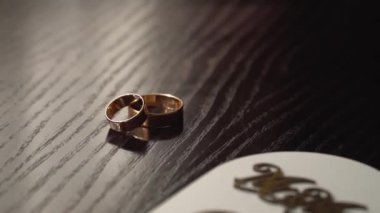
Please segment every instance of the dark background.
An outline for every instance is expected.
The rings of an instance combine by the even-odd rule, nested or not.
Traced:
[[[379,70],[379,60],[374,56],[378,51],[379,27],[378,8],[367,1],[128,1],[52,1],[42,0],[30,1],[0,1],[0,212],[146,212],[181,188],[220,163],[245,155],[276,151],[308,151],[333,154],[357,160],[380,169],[379,83],[376,74]],[[128,92],[164,92],[173,94],[183,99],[185,103],[183,131],[179,133],[177,129],[155,132],[155,137],[146,144],[134,141],[110,132],[104,117],[104,107],[113,97]]]

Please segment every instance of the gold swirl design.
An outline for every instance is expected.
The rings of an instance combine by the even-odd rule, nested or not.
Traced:
[[[253,170],[261,175],[244,178],[235,179],[234,184],[235,188],[243,191],[257,193],[261,199],[269,203],[281,205],[285,208],[285,213],[297,212],[301,211],[305,213],[342,213],[346,209],[353,209],[353,208],[365,210],[367,209],[365,206],[350,202],[336,202],[331,193],[326,190],[319,188],[307,188],[302,191],[292,186],[295,184],[316,184],[316,182],[306,178],[286,176],[278,166],[267,163],[254,164]]]

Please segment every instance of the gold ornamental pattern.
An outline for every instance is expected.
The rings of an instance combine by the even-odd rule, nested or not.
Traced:
[[[284,212],[287,213],[299,212],[308,213],[342,213],[347,209],[356,209],[367,210],[366,206],[357,203],[336,201],[331,193],[327,190],[321,188],[315,187],[316,183],[315,181],[310,179],[299,177],[286,176],[281,169],[281,168],[275,165],[267,163],[258,163],[253,166],[253,171],[260,174],[259,175],[248,177],[235,179],[234,186],[236,189],[257,194],[263,201],[272,204],[280,205],[284,207]],[[296,184],[305,184],[312,185],[312,187],[307,187],[302,190],[301,187],[295,187]]]

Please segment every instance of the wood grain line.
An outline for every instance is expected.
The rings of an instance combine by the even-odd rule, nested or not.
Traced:
[[[257,117],[252,120],[251,123],[258,123],[263,119],[269,114],[279,110],[293,101],[296,100],[308,90],[306,89],[301,93],[295,93],[292,97],[281,102],[277,105],[273,107],[272,107]],[[212,159],[213,157],[208,154],[205,156],[203,156],[204,150],[197,150],[197,156],[192,156],[192,159],[188,159],[190,160],[188,164],[190,168],[196,165],[194,164],[198,164],[202,162],[199,162],[195,163],[201,156],[207,159]],[[231,128],[231,124],[226,127],[227,128],[220,131],[219,130],[217,136],[209,141],[208,141],[207,145],[210,149],[213,144],[214,146],[214,142],[221,138],[224,133],[227,133],[229,128]],[[273,60],[277,57],[279,57],[279,53],[278,51],[277,56],[275,54],[268,59],[268,63],[264,64],[263,72],[267,71],[271,68],[267,66],[269,63],[278,64],[280,63],[278,63],[270,62]],[[222,150],[227,148],[229,144],[227,143],[223,143],[218,149],[218,150]],[[277,90],[276,90],[272,93],[274,94],[278,93],[287,88],[282,88],[282,87]],[[250,109],[254,109],[261,103],[255,103],[257,104],[252,103],[253,105]],[[174,179],[179,177],[174,176],[166,183],[169,183]],[[251,69],[252,63],[252,61],[249,61],[248,64],[249,69]],[[190,151],[195,152],[195,147],[192,148],[194,149],[189,149]],[[220,116],[222,117],[222,118],[227,116],[223,114]],[[184,161],[187,159],[182,159],[180,160]],[[263,97],[262,100],[266,100]],[[251,101],[254,99],[248,99]],[[253,85],[257,85],[257,82],[256,84]],[[242,128],[245,129],[246,127]],[[299,80],[301,79],[296,79]]]
[[[210,18],[217,17],[217,20],[212,22],[208,29],[194,27],[192,31],[189,30],[189,33],[184,35],[186,36],[183,39],[184,43],[188,41],[187,45],[180,50],[174,48],[173,51],[167,52],[170,57],[162,63],[160,64],[159,69],[163,69],[167,71],[163,76],[164,77],[153,82],[151,88],[156,88],[160,85],[164,84],[163,80],[168,79],[168,75],[170,74],[170,71],[176,70],[179,65],[178,63],[180,58],[190,58],[186,61],[192,61],[195,56],[201,54],[198,52],[203,52],[214,45],[219,41],[221,37],[216,33],[231,17],[235,15],[231,9],[226,11],[228,12],[215,10],[210,12],[209,15],[197,25],[201,26],[205,24],[210,21]],[[231,33],[236,30],[235,25],[231,25],[229,28],[225,29],[227,33]],[[209,38],[208,42],[204,42],[206,38]],[[204,33],[202,33],[201,29],[207,31]],[[200,51],[194,52],[198,49],[202,49]],[[176,50],[179,53],[173,54]],[[184,73],[182,74],[186,75],[189,73]],[[230,30],[232,26],[234,29]],[[212,12],[216,12],[215,14],[211,13]],[[231,5],[232,8],[235,5]],[[236,22],[240,23],[239,21]],[[191,69],[188,70],[191,71]]]
[[[80,116],[83,115],[84,111],[87,107],[84,107],[84,108],[69,119],[70,120],[63,125],[57,133],[50,138],[40,146],[30,155],[29,155],[25,161],[25,163],[29,161],[32,157],[42,150],[48,145],[51,143],[70,126],[72,122]],[[69,136],[69,139],[65,142],[68,142],[75,134],[79,133],[80,129],[84,127],[90,120],[94,118],[94,115],[81,124],[79,129],[76,130],[73,134]],[[0,182],[0,187],[5,182],[11,179],[13,175],[17,173],[20,168],[22,167],[23,163],[21,163],[20,166],[16,167],[16,168],[13,173],[9,176],[3,181]],[[97,96],[95,93],[88,100],[85,106],[90,106],[93,102]],[[124,78],[120,80],[118,85],[122,84],[120,83],[125,83],[125,80],[129,79],[130,76],[125,76]],[[102,109],[106,103],[104,101],[103,105],[99,106],[97,110],[97,112]],[[128,62],[128,61],[121,65],[120,67],[122,67],[129,63]],[[55,147],[60,147],[66,143],[61,143],[60,145],[59,145]],[[102,86],[100,87],[104,87],[105,84],[106,86],[106,82],[103,82]],[[113,77],[112,75],[107,79],[109,80]],[[120,68],[118,71],[120,72]],[[124,79],[124,82],[120,82],[123,81]],[[1,192],[0,195],[1,197]]]
[[[320,141],[320,143],[315,146],[315,149],[319,152],[323,152],[323,151],[327,149],[325,148],[331,145],[328,143],[334,140],[338,140],[340,138],[355,134],[355,126],[359,123],[364,126],[365,124],[362,117],[358,117],[355,119],[351,119],[348,121],[340,123],[342,124],[335,131],[331,133],[331,137],[325,139]],[[360,106],[357,102],[353,102],[348,107],[355,109],[356,106],[356,108]],[[339,143],[338,145],[334,147],[335,148],[329,151],[333,153],[336,152],[339,147]],[[360,132],[361,131],[357,132],[360,133]],[[360,121],[362,122],[357,122]]]
[[[72,124],[74,120],[83,115],[84,111],[82,110],[71,118],[63,125],[59,131],[40,146],[26,158],[25,162],[27,162],[35,155],[42,150],[49,144],[54,140],[68,128]],[[40,128],[35,129],[33,133],[26,142],[28,145],[32,141],[39,132],[54,116],[48,116],[45,120],[41,121],[39,125]],[[75,97],[78,93],[75,93],[67,98],[62,102],[53,110],[53,114],[58,113],[65,105],[67,103]],[[95,76],[93,80],[88,83],[77,92],[83,91],[91,86],[106,72],[103,71],[98,73],[98,76]],[[88,100],[84,105],[83,108],[86,109],[92,104],[96,97],[94,93]],[[107,81],[103,81],[100,85],[101,85],[97,91],[101,91],[104,87],[106,85]],[[10,162],[12,162],[16,157],[20,155],[19,153],[17,156],[12,158],[5,164],[1,167],[0,171]],[[135,52],[135,53],[131,54],[136,56],[138,52],[147,46],[143,46]],[[116,56],[110,60],[113,64],[116,60]],[[124,52],[124,48],[123,50],[119,51],[119,54]],[[108,81],[110,81],[111,79],[109,76]],[[124,65],[128,63],[125,61]],[[110,76],[112,76],[112,72],[111,74]],[[0,184],[1,187],[1,181]]]
[[[313,96],[309,96],[301,100],[297,107],[283,113],[275,119],[271,121],[266,123],[265,125],[261,127],[259,131],[255,131],[248,141],[249,142],[255,139],[264,133],[267,132],[276,125],[283,121],[292,114],[304,108],[303,105],[309,104],[310,105],[316,98],[320,98],[325,94],[330,91],[331,87],[327,88],[324,88],[324,93],[315,95],[318,97]],[[211,162],[211,160],[216,158],[220,154],[222,150],[217,150],[210,156],[195,168],[190,172],[189,171],[188,176],[178,179],[176,183],[171,186],[172,187],[167,190],[170,191],[181,185],[188,181],[186,180],[202,170],[207,164]],[[227,141],[225,146],[227,146],[233,142],[238,140],[239,138],[243,136],[244,132],[249,131],[255,125],[252,120],[246,127],[243,131]],[[247,140],[239,144],[237,148],[226,157],[228,159],[232,158],[232,157],[237,155],[247,144]]]
[[[250,111],[247,111],[248,105],[252,105],[250,109],[255,109],[259,104],[252,103],[259,92],[260,88],[260,83],[268,72],[273,69],[272,64],[278,64],[280,63],[275,63],[281,55],[281,53],[286,49],[283,47],[279,49],[270,56],[268,58],[267,62],[263,66],[262,71],[256,79],[257,80],[253,83],[255,89],[250,93],[249,97],[242,107],[238,111],[247,113]],[[237,113],[237,115],[230,119],[222,119],[227,116],[227,112],[231,111],[231,105],[229,105],[229,108],[224,110],[220,115],[221,120],[218,115],[218,121],[215,121],[215,116],[212,123],[216,126],[216,122],[225,122],[225,120],[229,120],[225,127],[219,131],[216,137],[207,143],[206,147],[214,146],[214,142],[221,138],[222,135],[229,130],[232,126],[237,125],[239,120],[244,119],[244,114]],[[206,135],[210,133],[209,131],[200,135],[195,139],[197,142],[193,144],[197,144],[186,151],[185,150],[186,155],[180,160],[184,161],[189,160],[189,164],[190,166],[202,156],[205,150],[196,151],[198,156],[194,156],[190,159],[186,159],[195,151],[196,147],[200,145],[199,143],[205,139]],[[245,65],[245,70],[252,70],[253,64],[259,59],[252,59],[247,61]],[[230,102],[238,102],[238,100],[233,100],[236,98],[240,88],[236,88],[238,89],[230,96],[235,98]],[[247,72],[245,76],[237,83],[239,85],[243,84],[242,80],[245,79],[250,79],[246,77],[249,73]],[[275,94],[280,92],[286,88],[281,87],[273,92]],[[269,109],[268,112],[278,109],[282,102],[280,102],[278,106]],[[262,117],[256,122],[258,122],[267,115],[267,112],[264,112]],[[296,98],[300,94],[296,93],[292,98]],[[223,149],[223,146],[228,144],[223,144],[222,147]],[[242,129],[246,128],[245,125]],[[290,100],[285,101],[291,101]]]
[[[64,208],[63,212],[72,212],[82,199],[88,192],[92,187],[94,183],[99,177],[100,175],[103,171],[105,167],[116,153],[119,149],[119,147],[113,147],[98,163],[96,167],[97,169],[92,173],[84,184],[82,188],[78,191],[79,199],[77,199],[65,209]]]
[[[268,123],[268,125],[264,125],[262,128],[263,132],[268,131],[270,128],[279,123],[288,117],[289,117],[289,115],[294,113],[300,110],[302,108],[298,106],[291,110],[290,110],[271,122]],[[229,156],[228,154],[227,160],[237,156],[246,146],[262,133],[261,132],[257,134],[255,132],[254,136],[250,137],[249,140],[246,140],[241,143]],[[323,95],[319,95],[313,99],[309,98],[304,102],[301,104],[299,105],[301,106],[309,104],[312,104],[312,101],[315,99],[319,98],[323,97]],[[323,90],[325,96],[328,91],[327,92],[325,88]],[[330,89],[334,89],[336,88],[331,88],[327,87]]]
[[[123,202],[124,197],[126,197],[130,194],[131,194],[135,193],[132,191],[128,191],[128,194],[122,195],[118,203],[121,204],[121,205],[118,205],[118,209],[120,209],[122,205]],[[171,147],[172,147],[171,150],[174,150],[176,146],[175,145],[175,141],[174,144],[172,142]],[[238,39],[233,42],[230,43],[236,44],[230,46],[235,46],[238,41],[239,43],[239,39]],[[228,76],[224,82],[225,82],[229,81],[227,79],[231,76],[229,75],[225,75]],[[170,154],[166,154],[162,156],[164,158],[168,156]],[[219,91],[219,94],[224,94],[224,91]],[[160,169],[160,165],[159,165],[155,168],[156,171],[159,167]],[[249,32],[247,32],[247,33],[243,35],[247,35],[251,33]],[[227,54],[224,56],[230,58],[228,54]],[[227,87],[225,85],[227,84],[223,83],[221,84],[225,86],[223,87]],[[151,172],[151,174],[155,174],[155,172]],[[199,90],[196,90],[196,92],[199,92]],[[186,121],[189,123],[192,121]],[[204,84],[202,85],[208,85],[206,84],[208,83]],[[195,125],[193,126],[197,126],[199,125]],[[212,111],[211,109],[209,112]],[[216,69],[215,69],[213,70],[218,70]],[[133,202],[133,200],[130,201]],[[233,62],[232,63],[233,65]],[[218,65],[219,67],[219,64]],[[202,120],[203,122],[203,119]]]
[[[64,2],[41,0],[30,2],[23,0],[5,0],[0,3],[0,132],[0,212],[124,212],[145,213],[201,175],[218,165],[236,157],[283,150],[302,150],[327,153],[356,160],[371,166],[380,167],[378,126],[380,122],[379,104],[375,98],[379,89],[374,76],[379,64],[374,60],[376,33],[372,30],[377,18],[376,11],[365,3],[321,1],[317,2],[251,1],[179,1],[164,0],[156,1],[88,1],[76,0]],[[108,143],[109,126],[103,117],[105,104],[116,95],[125,92],[147,93],[154,92],[172,93],[185,101],[183,130],[177,135],[164,132],[143,145],[143,151],[137,153],[127,145]]]
[[[308,137],[299,144],[296,149],[299,150],[309,150],[322,140],[321,139],[322,135],[327,129],[329,129],[334,122],[337,122],[345,124],[347,122],[341,122],[340,120],[344,118],[345,115],[349,114],[358,107],[357,104],[352,104],[348,107],[344,105],[343,104],[343,109],[342,111],[338,111],[332,115],[330,115],[328,119],[320,125],[318,129],[314,132],[309,134]],[[334,132],[338,130],[334,129]]]
[[[220,92],[220,94],[224,94],[226,92],[222,91],[224,92]],[[251,45],[246,45],[249,46]],[[258,41],[257,43],[259,43]],[[206,83],[205,85],[207,85]],[[212,111],[211,109],[210,111]],[[251,43],[252,43],[252,42],[251,41]],[[207,120],[207,119],[206,118],[206,120]]]
[[[76,40],[70,42],[70,39],[66,39],[71,37],[69,36],[75,32],[68,31],[70,32],[64,33],[58,33],[59,37],[55,39],[50,43],[44,42],[48,44],[46,44],[46,49],[48,50],[52,50],[51,46],[56,47],[52,51],[48,52],[44,50],[37,50],[40,52],[45,53],[42,57],[41,54],[36,54],[36,53],[31,56],[34,56],[27,59],[32,60],[36,63],[40,63],[44,61],[45,59],[49,59],[49,56],[53,55],[57,52],[63,51],[67,51],[71,48],[75,47],[78,43],[82,41],[82,37],[75,37]],[[86,25],[80,30],[85,31],[96,27],[100,24],[106,26],[110,26],[110,28],[114,27],[114,25],[109,25],[110,20],[105,17],[105,22],[101,23],[97,23],[92,20],[89,24]],[[108,13],[109,17],[113,17],[112,13]],[[52,32],[56,34],[57,31],[52,30]],[[130,11],[134,11],[133,9]],[[57,44],[59,45],[61,46],[57,46]]]
[[[99,37],[100,38],[95,40],[93,46],[98,46],[100,42],[106,38],[108,34],[109,35],[110,35],[110,31],[109,30],[105,30],[105,34],[103,34]],[[76,61],[72,62],[74,63],[82,59],[83,55],[84,57],[85,55],[88,50],[84,50],[86,51],[82,51],[80,55],[78,56]],[[97,61],[99,60],[94,60],[91,64],[90,62],[90,67],[88,67],[82,70],[82,72],[87,73],[83,71],[85,71],[94,67],[95,63],[92,63]],[[138,26],[136,25],[142,24],[140,23],[147,20],[145,19],[149,17],[146,17],[140,21],[136,22],[133,27]],[[128,15],[123,18],[126,19],[127,19],[134,16],[134,14],[138,12],[135,11],[135,13],[129,14],[127,13]],[[80,77],[79,79],[86,77],[85,75],[80,75]],[[110,47],[107,47],[108,51],[107,52],[111,51]],[[30,103],[28,108],[27,106],[25,109],[29,109],[30,107]],[[65,92],[65,90],[63,90],[59,93]],[[98,74],[96,77],[100,77]],[[34,100],[36,100],[36,98],[31,99]],[[70,68],[67,70],[71,70]],[[124,37],[124,36],[125,35],[121,36]],[[134,20],[133,18],[132,21]],[[103,73],[98,73],[101,74]],[[141,12],[140,10],[139,12]],[[142,14],[144,14],[143,12]],[[112,44],[111,46],[113,46]],[[41,81],[40,79],[39,81]],[[112,60],[111,61],[112,63]]]
[[[221,122],[220,117],[215,115],[225,116],[231,107],[233,102],[238,102],[233,100],[237,97],[238,90],[243,81],[249,79],[247,77],[252,68],[253,63],[257,60],[257,55],[246,61],[242,74],[233,76],[232,77],[238,76],[239,77],[236,81],[232,80],[233,84],[226,84],[224,87],[229,89],[231,91],[227,91],[221,90],[220,94],[224,94],[227,98],[231,99],[227,101],[217,100],[213,103],[227,103],[218,107],[218,110],[215,110],[214,114],[206,116],[203,121],[208,121],[208,125],[204,129],[195,139],[191,138],[186,138],[186,140],[190,140],[194,141],[192,145],[187,147],[183,152],[182,158],[178,159],[179,164],[176,164],[173,168],[174,173],[176,173],[180,167],[178,166],[185,161],[189,160],[189,156],[195,151],[195,149],[210,131],[212,127],[216,125],[217,122]],[[247,99],[252,100],[256,96],[259,91],[260,85],[267,72],[268,72],[272,63],[280,54],[280,49],[271,55],[264,66],[262,70],[255,79],[252,85],[255,85],[255,89],[250,93],[250,97]],[[270,45],[269,44],[258,47],[254,46],[257,42],[252,42],[245,45],[250,48],[250,51],[261,52]],[[212,145],[214,141],[208,142],[208,146]],[[196,158],[190,159],[190,163],[197,159]],[[168,184],[172,180],[170,179],[164,184]],[[217,105],[212,105],[212,108],[217,108]],[[198,155],[202,155],[202,150]],[[242,111],[244,111],[244,105]],[[227,129],[230,124],[229,122]],[[232,119],[231,123],[234,121]],[[222,130],[220,133],[224,131]]]
[[[70,160],[73,154],[71,154],[78,150],[74,150],[62,158],[58,164],[53,167],[53,169],[50,169],[47,174],[42,177],[34,184],[32,188],[30,188],[26,194],[21,198],[19,202],[22,201],[26,201],[31,198],[34,193],[38,190],[47,182],[49,178],[57,172],[59,168],[63,168],[62,167],[67,160]],[[100,132],[104,127],[108,125],[106,122],[102,122],[91,135],[87,136],[83,141],[79,142],[79,146],[83,147],[86,143]],[[103,148],[105,144],[103,141],[101,144],[97,146],[95,150],[89,155],[91,156],[82,162],[84,163],[79,164],[78,167],[83,167],[92,157],[93,156]],[[11,212],[17,210],[18,205],[12,205],[7,212]]]
[[[294,140],[296,135],[307,127],[307,124],[317,117],[322,117],[325,113],[326,115],[330,109],[330,111],[332,110],[341,109],[338,113],[335,113],[331,116],[329,118],[326,122],[326,123],[330,123],[334,121],[336,121],[344,115],[355,109],[358,106],[354,103],[342,103],[337,106],[333,106],[337,108],[333,109],[331,108],[333,107],[327,107],[326,105],[311,113],[304,120],[301,124],[296,127],[296,125],[294,125],[290,128],[283,134],[280,136],[278,140],[272,142],[269,146],[270,147],[274,150],[279,150],[281,146],[282,147],[284,146],[291,141]],[[263,152],[266,152],[270,150],[269,148],[265,148]]]
[[[2,119],[8,112],[14,108],[14,106],[17,106],[16,101],[24,100],[26,98],[35,90],[40,86],[41,86],[41,82],[45,82],[47,78],[48,78],[57,71],[56,66],[58,66],[62,61],[64,57],[63,55],[56,60],[51,69],[48,70],[47,73],[46,73],[41,76],[28,88],[24,94],[19,97],[17,97],[16,94],[13,94],[13,102],[9,103],[10,102],[2,102],[4,103],[8,103],[8,105],[9,107],[0,114],[0,119]],[[12,100],[12,98],[9,98],[8,101]],[[16,97],[18,98],[16,99],[15,99]]]
[[[92,212],[94,208],[98,203],[98,201],[99,201],[105,197],[109,191],[110,190],[119,182],[121,178],[125,176],[130,170],[120,170],[120,171],[113,180],[107,183],[107,187],[103,190],[99,197],[95,199],[95,201],[89,206],[92,207],[88,209],[84,212]],[[198,29],[196,28],[198,27],[193,27],[194,30]],[[190,32],[193,30],[189,30]],[[164,62],[163,64],[165,64]],[[165,77],[167,77],[166,75]]]
[[[24,178],[38,166],[47,159],[53,154],[62,146],[67,143],[87,125],[91,121],[95,118],[108,102],[108,99],[104,99],[103,103],[97,107],[97,109],[83,122],[80,125],[71,135],[62,142],[55,147],[56,150],[53,150],[48,157],[44,156],[35,162],[38,162],[38,164],[34,164],[25,171],[20,175],[16,177],[6,189],[0,192],[0,197],[13,185],[20,181]],[[70,120],[70,123],[65,123],[65,126],[61,127],[59,131],[51,138],[36,150],[38,151],[44,149],[47,145],[53,142],[55,138],[56,138],[64,131],[69,127],[72,122],[84,113],[85,108],[84,108],[73,116]],[[117,82],[114,90],[109,93],[106,97],[115,96],[115,94],[122,84],[125,84],[130,78],[133,72],[129,72],[130,75],[126,75]],[[21,163],[12,173],[12,174],[0,182],[0,187],[6,182],[11,180],[12,176],[16,174],[22,167],[23,163]],[[91,105],[97,96],[98,95],[94,93],[92,98],[88,99],[88,105]],[[132,70],[138,69],[139,66],[143,64],[146,60],[141,60],[139,64]],[[112,79],[116,75],[111,75],[108,80]],[[127,62],[121,66],[122,68],[128,64]],[[43,159],[43,161],[41,162],[38,161]],[[101,85],[107,85],[105,83]],[[120,71],[121,69],[117,70]],[[79,149],[76,153],[80,150]],[[32,155],[29,156],[33,157]]]
[[[60,161],[59,166],[52,167],[48,172],[49,176],[47,176],[47,179],[57,172],[59,168],[60,168],[68,161],[77,153],[84,148],[91,138],[99,134],[100,130],[109,124],[104,121],[102,124],[88,135],[84,141],[77,144],[75,150],[69,153],[64,157]],[[94,118],[104,106],[108,101],[104,101],[97,110],[78,127],[62,144],[67,143],[73,136],[81,131],[85,127],[87,123],[94,119]],[[20,175],[16,177],[14,181],[10,184],[13,185],[20,181],[24,178],[37,167],[43,162],[36,161],[38,163],[30,167]],[[116,85],[114,89],[108,96],[114,96],[119,87],[123,84],[128,80],[130,76],[125,76],[124,78],[119,80]],[[50,155],[46,155],[39,159],[44,161],[57,150],[53,150]],[[143,59],[139,64],[136,65],[134,69],[138,69],[144,61]],[[9,187],[4,190],[0,192],[0,198],[9,188]],[[132,73],[134,72],[129,72]]]

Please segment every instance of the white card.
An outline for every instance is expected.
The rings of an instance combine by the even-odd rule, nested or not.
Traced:
[[[218,212],[222,213],[280,213],[285,212],[336,213],[340,212],[351,213],[360,213],[365,212],[380,213],[380,171],[361,163],[352,160],[330,155],[304,152],[275,152],[248,156],[233,160],[223,164],[210,171],[154,209],[153,213],[214,213]]]

